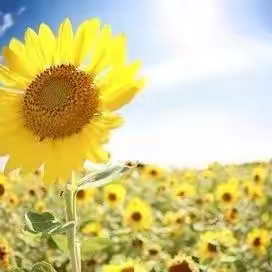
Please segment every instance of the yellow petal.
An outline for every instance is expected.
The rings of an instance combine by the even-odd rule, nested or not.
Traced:
[[[46,64],[44,56],[40,46],[40,43],[37,35],[35,31],[30,28],[28,28],[25,33],[25,46],[27,55],[31,62],[33,67],[35,67],[36,73],[38,73],[42,72],[45,68]]]
[[[79,26],[75,35],[74,64],[76,65],[80,65],[86,57],[87,55],[90,51],[92,46],[97,38],[100,26],[100,22],[99,19],[95,18],[94,19],[85,21]]]
[[[61,25],[60,25],[56,44],[57,48],[56,47],[55,64],[63,63],[61,64],[69,64],[69,63],[73,64],[74,56],[73,32],[71,22],[67,17]]]
[[[123,88],[124,88],[131,83],[136,75],[140,69],[142,65],[141,61],[137,60],[126,66],[122,66],[116,69],[114,69],[102,79],[98,78],[96,81],[96,84],[100,90],[100,92],[104,95],[105,95],[116,92],[116,90]]]
[[[142,89],[145,84],[145,80],[143,79],[135,82],[133,85],[124,87],[124,88],[117,90],[109,95],[106,95],[103,99],[106,108],[113,111],[118,109],[129,103],[132,98],[138,93],[140,89]]]
[[[50,66],[52,64],[53,60],[53,56],[55,51],[56,45],[56,40],[54,35],[49,26],[43,23],[42,23],[39,28],[39,34],[38,36],[40,44],[45,60],[45,64],[48,66]]]
[[[21,76],[29,78],[31,78],[33,77],[33,73],[22,59],[10,49],[6,47],[3,47],[2,51],[2,55],[3,55],[9,69],[13,72],[17,73]]]
[[[87,73],[88,72],[98,73],[101,69],[103,69],[106,63],[107,63],[108,51],[110,47],[111,39],[111,26],[109,25],[105,25],[101,32],[101,33],[97,41],[94,49],[91,56],[91,60],[90,64],[87,69]]]
[[[108,152],[104,151],[101,147],[96,145],[97,144],[91,144],[90,147],[89,152],[87,154],[87,159],[91,161],[91,162],[98,163],[104,163],[108,162],[109,158],[109,156]]]
[[[20,88],[24,89],[27,85],[29,80],[26,79],[18,76],[14,74],[14,73],[9,70],[4,66],[0,64],[0,82],[4,85],[14,86]]]
[[[118,36],[113,39],[111,51],[111,61],[114,66],[118,66],[126,64],[125,63],[126,57],[126,38],[124,34],[119,34]]]

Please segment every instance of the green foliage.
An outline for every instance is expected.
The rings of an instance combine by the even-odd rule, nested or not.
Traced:
[[[56,271],[53,267],[53,266],[46,262],[43,261],[35,264],[34,264],[31,270],[31,272],[56,272]]]
[[[110,239],[97,237],[94,237],[90,238],[84,238],[81,244],[81,251],[82,259],[88,259],[91,254],[104,250],[110,246],[111,244],[111,243]]]
[[[51,213],[47,212],[39,213],[30,211],[25,214],[25,216],[26,230],[27,230],[34,233],[47,233],[61,226],[61,224]]]

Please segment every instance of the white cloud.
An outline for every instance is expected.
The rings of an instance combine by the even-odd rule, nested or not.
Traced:
[[[205,167],[209,162],[218,161],[225,163],[232,162],[237,163],[259,159],[270,159],[272,152],[271,142],[272,134],[272,130],[261,125],[249,113],[243,114],[240,112],[223,110],[218,107],[208,108],[210,107],[196,106],[180,109],[176,109],[158,114],[156,120],[145,120],[145,123],[139,126],[133,126],[128,123],[125,127],[115,134],[110,145],[110,149],[113,153],[113,159],[120,160],[126,160],[130,159],[141,160],[148,162],[181,167]]]
[[[238,163],[260,159],[270,159],[272,152],[271,140],[272,136],[272,130],[250,106],[246,109],[246,98],[248,93],[261,92],[257,84],[257,76],[263,60],[267,61],[272,63],[272,49],[271,45],[241,38],[234,35],[227,30],[227,23],[221,11],[221,0],[159,0],[158,11],[151,10],[155,15],[156,28],[161,36],[161,40],[171,53],[171,57],[166,58],[154,66],[146,68],[145,74],[149,77],[149,88],[147,92],[145,104],[163,103],[162,96],[156,96],[159,92],[172,93],[171,98],[177,97],[177,102],[171,104],[168,100],[168,105],[176,104],[176,109],[166,109],[157,113],[155,118],[143,118],[142,123],[131,124],[129,119],[123,128],[114,135],[110,147],[114,159],[119,160],[133,159],[147,162],[179,166],[203,167],[214,161]],[[226,93],[220,99],[220,106],[214,101],[209,101],[203,96],[209,93],[210,82],[217,82],[218,92],[227,92],[224,80],[221,81],[217,78],[226,78],[231,82],[229,91],[232,96],[240,92],[241,108],[224,105],[223,97],[229,98]],[[178,101],[182,101],[180,90],[183,83],[189,85],[199,81],[203,83],[204,79],[209,79],[203,86],[204,94],[200,94],[199,88],[195,94],[199,96],[195,101],[192,96],[188,107],[178,107]],[[245,91],[245,98],[241,97],[241,91]],[[147,116],[149,111],[145,109]],[[137,108],[139,112],[143,109]]]
[[[17,10],[17,15],[19,16],[26,11],[26,7],[22,6],[24,7],[19,8],[18,12]]]
[[[12,26],[13,26],[14,22],[13,23],[12,15],[9,13],[4,14],[0,13],[0,16],[4,17],[3,18],[3,23],[4,24],[0,25],[0,37],[3,36],[6,31]]]
[[[250,40],[245,40],[230,33],[227,27],[228,22],[225,19],[220,0],[158,0],[157,10],[153,9],[149,12],[153,13],[161,41],[171,53],[171,57],[163,60],[154,66],[146,68],[146,73],[150,79],[151,87],[155,89],[175,86],[177,83],[188,82],[209,78],[228,77],[255,73],[256,61],[260,55],[264,54],[263,48],[266,48],[265,53],[269,58],[272,58],[272,47],[268,45],[262,45]]]

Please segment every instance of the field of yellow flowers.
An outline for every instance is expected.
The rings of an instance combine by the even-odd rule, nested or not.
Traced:
[[[272,179],[270,162],[256,162],[240,165],[222,165],[215,163],[204,169],[164,169],[159,166],[139,163],[130,174],[103,187],[81,190],[77,195],[79,230],[82,249],[82,270],[88,272],[96,271],[111,272],[157,272],[161,271],[178,272],[188,272],[205,271],[209,272],[246,271],[272,271],[271,237],[272,225]],[[23,176],[14,171],[7,177],[0,175],[0,271],[10,271],[10,267],[17,267],[17,271],[30,271],[33,264],[40,261],[46,261],[52,264],[56,271],[70,271],[65,235],[60,234],[44,236],[26,231],[24,216],[28,210],[43,214],[47,211],[53,211],[54,215],[61,220],[65,220],[62,190],[59,186],[46,187],[40,177],[39,171]]]

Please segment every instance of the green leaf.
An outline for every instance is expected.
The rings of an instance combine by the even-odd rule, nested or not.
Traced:
[[[71,221],[69,222],[68,222],[58,227],[57,229],[53,230],[50,231],[49,234],[53,235],[55,234],[68,232],[67,231],[74,227],[75,223],[75,221]]]
[[[34,264],[31,270],[31,272],[56,272],[56,271],[51,264],[48,263],[44,261]]]
[[[67,240],[66,236],[62,235],[56,235],[53,237],[52,238],[56,244],[58,248],[68,255],[69,253],[69,252],[67,244]]]
[[[110,239],[106,238],[97,237],[93,237],[91,238],[87,238],[82,241],[81,247],[81,251],[82,259],[86,259],[90,257],[91,256],[89,255],[94,253],[105,249],[111,245],[111,243]]]
[[[25,227],[25,229],[33,233],[47,233],[61,226],[61,224],[51,213],[47,212],[42,213],[32,212],[31,211],[25,214],[26,229]]]

